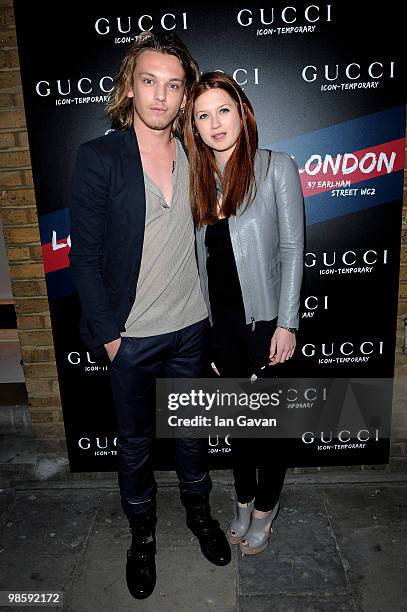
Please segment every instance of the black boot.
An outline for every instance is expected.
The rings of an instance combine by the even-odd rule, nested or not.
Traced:
[[[127,584],[130,594],[137,599],[144,599],[150,596],[155,588],[156,580],[156,570],[155,561],[156,547],[155,530],[156,518],[154,514],[145,514],[130,519],[130,530],[132,534],[132,541],[130,549],[127,552],[126,577]]]
[[[208,495],[202,496],[182,496],[182,501],[186,509],[186,523],[194,535],[198,538],[203,555],[212,563],[219,566],[223,566],[229,564],[231,560],[231,552],[229,544],[224,533],[219,526],[219,522],[211,517]]]

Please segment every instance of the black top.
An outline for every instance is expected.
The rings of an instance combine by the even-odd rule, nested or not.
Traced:
[[[244,307],[240,284],[237,272],[229,230],[228,219],[219,219],[214,225],[208,225],[206,229],[205,242],[208,252],[206,267],[207,267],[209,295],[211,310],[214,321],[225,318],[230,311],[239,312],[244,314]]]

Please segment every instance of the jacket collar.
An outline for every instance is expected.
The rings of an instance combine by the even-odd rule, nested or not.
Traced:
[[[141,161],[138,143],[135,130],[133,126],[123,131],[124,145],[126,155],[130,157],[137,157]]]

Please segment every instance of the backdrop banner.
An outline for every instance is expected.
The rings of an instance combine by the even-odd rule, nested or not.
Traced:
[[[116,465],[115,421],[109,385],[108,361],[92,357],[79,337],[80,304],[69,272],[69,189],[77,149],[80,143],[105,134],[111,127],[105,111],[120,62],[136,35],[145,30],[174,32],[187,44],[203,71],[218,70],[232,74],[252,101],[258,122],[260,146],[290,154],[298,165],[304,194],[306,221],[306,246],[305,269],[296,357],[285,366],[286,378],[393,378],[394,366],[405,139],[405,101],[401,45],[403,24],[394,5],[387,5],[379,13],[357,2],[275,2],[263,9],[252,3],[237,6],[145,5],[121,1],[86,6],[76,1],[61,5],[14,0],[24,98],[42,246],[70,464],[73,471],[113,470]],[[385,399],[383,428],[372,422],[361,431],[343,422],[348,442],[338,444],[338,432],[313,432],[313,436],[299,436],[293,447],[291,466],[313,466],[387,463],[389,455],[390,394]],[[212,467],[230,467],[230,439],[213,436],[208,440]],[[158,440],[156,466],[162,469],[173,469],[168,440]],[[302,414],[307,402],[297,400],[290,409]]]

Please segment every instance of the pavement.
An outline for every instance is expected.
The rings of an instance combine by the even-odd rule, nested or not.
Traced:
[[[158,473],[157,585],[153,595],[145,601],[134,600],[127,591],[124,575],[126,550],[130,541],[127,522],[121,511],[116,476],[74,478],[45,476],[42,469],[41,477],[28,480],[7,478],[0,493],[0,591],[63,591],[63,606],[51,608],[71,612],[134,612],[206,612],[212,610],[219,612],[332,612],[336,611],[397,612],[407,611],[407,473],[379,471],[288,474],[281,498],[281,508],[269,546],[261,555],[243,557],[238,547],[233,547],[232,563],[224,568],[211,565],[201,554],[197,540],[186,527],[175,478],[172,473]],[[234,495],[230,472],[212,472],[214,484],[211,500],[213,514],[225,529],[233,513]],[[5,610],[26,610],[25,606],[1,607]]]

